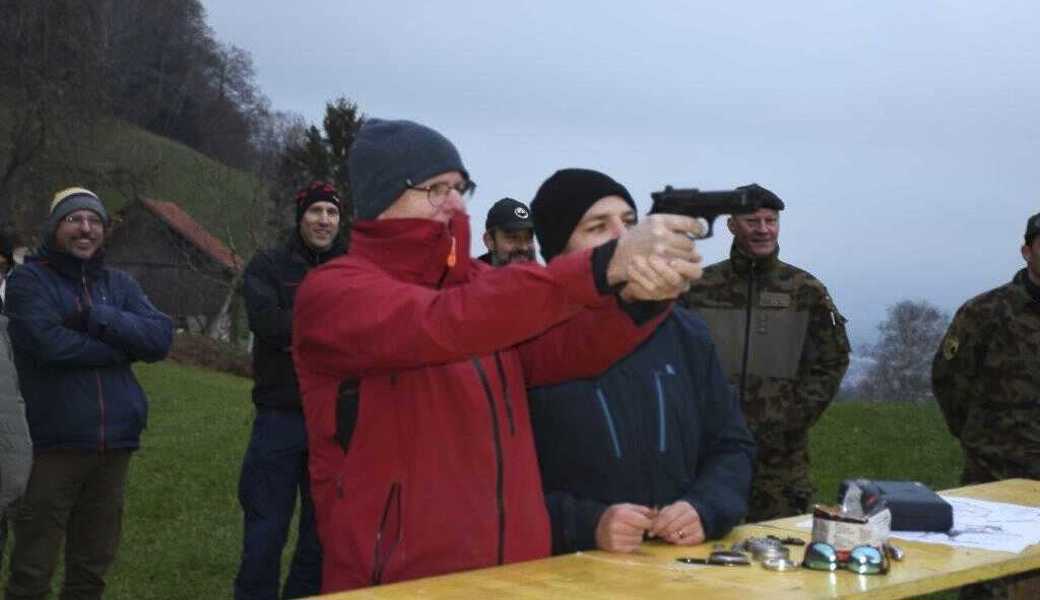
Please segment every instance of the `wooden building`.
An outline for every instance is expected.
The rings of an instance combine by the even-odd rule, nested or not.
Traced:
[[[205,331],[215,318],[223,320],[227,312],[228,293],[239,284],[243,262],[229,248],[175,203],[150,199],[143,199],[130,203],[122,210],[107,239],[106,262],[109,266],[127,271],[137,279],[152,302],[161,310],[173,318],[176,327],[198,332]]]

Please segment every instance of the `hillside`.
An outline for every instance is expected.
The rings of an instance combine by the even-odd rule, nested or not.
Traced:
[[[261,207],[265,191],[260,181],[250,174],[227,167],[183,145],[115,119],[105,119],[93,127],[73,146],[50,146],[28,166],[19,171],[20,184],[15,194],[15,221],[24,237],[31,236],[53,192],[64,187],[79,185],[93,189],[101,196],[112,214],[136,196],[147,197],[176,202],[221,240],[235,247],[240,255],[247,257],[255,250],[256,242],[254,232],[259,230],[265,216]],[[0,104],[0,165],[6,165],[11,153],[12,114]]]

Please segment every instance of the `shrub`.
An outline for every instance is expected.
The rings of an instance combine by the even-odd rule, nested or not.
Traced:
[[[175,335],[169,356],[171,360],[184,364],[206,368],[245,377],[252,377],[252,368],[250,355],[234,345],[216,340],[204,335],[181,332]]]

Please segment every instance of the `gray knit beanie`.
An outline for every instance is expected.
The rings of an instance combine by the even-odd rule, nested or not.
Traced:
[[[384,211],[411,185],[417,185],[429,178],[450,171],[457,171],[467,178],[468,174],[454,145],[440,133],[428,127],[406,120],[386,120],[370,118],[364,121],[350,150],[348,166],[355,217],[359,220],[374,220]]]
[[[62,190],[56,193],[51,203],[50,212],[44,226],[44,231],[48,236],[55,232],[62,219],[74,212],[80,210],[90,210],[96,213],[107,227],[111,221],[103,204],[96,194],[84,188],[74,187]]]

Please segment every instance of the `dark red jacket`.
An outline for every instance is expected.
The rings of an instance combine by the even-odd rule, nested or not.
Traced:
[[[297,294],[294,323],[294,356],[308,429],[312,488],[324,557],[323,593],[549,556],[550,533],[533,444],[525,387],[596,375],[650,334],[659,318],[639,327],[594,285],[589,251],[559,258],[549,266],[517,265],[494,269],[468,257],[468,219],[457,218],[447,225],[425,220],[399,219],[355,223],[350,254],[311,271]]]

